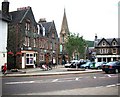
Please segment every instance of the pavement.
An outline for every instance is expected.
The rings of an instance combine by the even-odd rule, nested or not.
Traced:
[[[2,77],[20,77],[35,76],[43,76],[54,75],[58,75],[73,74],[78,74],[89,73],[102,72],[102,70],[100,69],[96,70],[98,69],[83,69],[77,68],[79,69],[73,68],[66,68],[62,65],[58,65],[54,68],[53,66],[52,70],[48,70],[46,71],[40,68],[35,68],[23,69],[19,69],[17,72],[13,71],[8,71],[7,70],[6,75],[2,75],[4,74],[0,73],[1,78]]]

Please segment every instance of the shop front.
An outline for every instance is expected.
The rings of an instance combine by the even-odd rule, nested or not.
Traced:
[[[37,59],[37,52],[33,51],[22,51],[22,68],[35,68],[35,64]]]

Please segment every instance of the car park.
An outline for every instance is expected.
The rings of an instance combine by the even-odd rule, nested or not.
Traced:
[[[106,64],[102,66],[102,70],[106,73],[120,73],[120,61],[112,61],[114,62],[109,62]]]

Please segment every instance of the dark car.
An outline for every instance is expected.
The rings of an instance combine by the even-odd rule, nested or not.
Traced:
[[[103,71],[105,71],[105,73],[120,73],[120,61],[115,61],[111,62],[107,62],[109,63],[103,65],[102,68]]]

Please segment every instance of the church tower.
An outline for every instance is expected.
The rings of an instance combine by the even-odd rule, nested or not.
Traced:
[[[62,61],[65,61],[64,64],[67,60],[66,61],[67,53],[65,50],[65,46],[64,46],[67,38],[70,32],[69,31],[67,19],[66,14],[65,8],[64,7],[64,11],[63,18],[61,27],[60,36],[60,53],[62,57]]]
[[[66,14],[65,7],[64,9],[64,13],[61,27],[60,36],[60,45],[62,45],[62,50],[59,52],[64,52],[65,48],[64,49],[64,44],[66,40],[68,35],[69,35],[69,31],[67,19]]]

